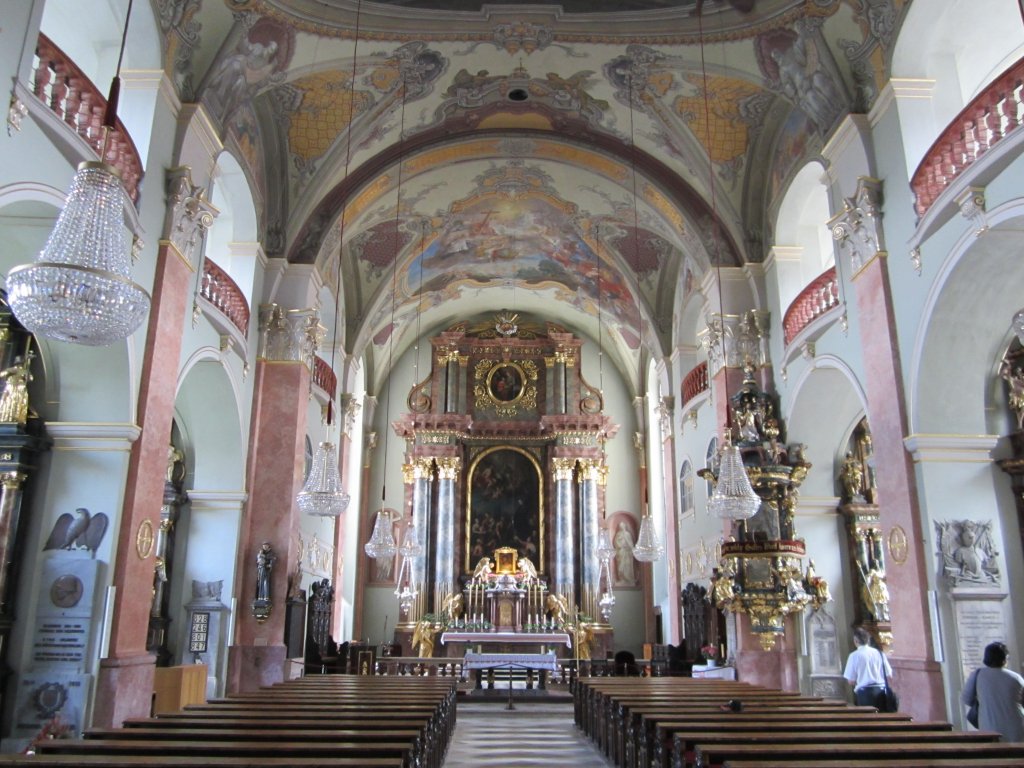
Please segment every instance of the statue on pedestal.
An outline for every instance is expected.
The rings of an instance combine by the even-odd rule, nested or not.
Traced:
[[[16,357],[12,366],[0,371],[0,380],[6,382],[3,391],[0,395],[0,422],[7,423],[15,423],[23,425],[27,422],[29,411],[29,402],[27,385],[33,378],[29,368],[34,354],[30,351],[24,358],[20,356]]]

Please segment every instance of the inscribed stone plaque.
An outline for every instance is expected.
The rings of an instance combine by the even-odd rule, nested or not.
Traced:
[[[808,633],[810,637],[810,655],[812,674],[839,674],[841,670],[841,663],[839,655],[837,631],[834,618],[823,609],[814,612],[808,620]]]
[[[952,591],[957,638],[960,660],[964,679],[975,669],[983,665],[984,647],[994,641],[1010,642],[1005,606],[1006,593],[980,593],[975,590]]]
[[[58,715],[63,723],[71,725],[76,733],[80,733],[83,726],[83,716],[89,694],[91,675],[65,672],[56,669],[25,673],[19,680],[16,694],[12,735],[15,740],[28,740],[38,734],[44,723]]]

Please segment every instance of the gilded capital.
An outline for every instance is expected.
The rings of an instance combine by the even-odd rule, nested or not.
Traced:
[[[205,231],[210,228],[219,212],[204,196],[204,189],[192,183],[190,167],[185,166],[167,171],[166,184],[167,198],[169,206],[166,235],[166,240],[194,270],[193,255]]]
[[[16,471],[0,472],[0,481],[5,491],[18,490],[28,475]]]
[[[554,458],[551,463],[553,478],[556,482],[563,480],[571,480],[576,462],[575,458]]]
[[[443,480],[453,480],[457,479],[459,470],[461,466],[461,460],[457,457],[440,457],[436,461],[439,473],[439,478]]]

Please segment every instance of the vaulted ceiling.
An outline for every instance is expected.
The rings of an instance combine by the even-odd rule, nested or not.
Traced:
[[[369,2],[352,0],[163,0],[167,66],[184,99],[203,102],[257,191],[264,247],[270,255],[318,265],[331,293],[341,286],[339,338],[348,353],[364,358],[378,384],[387,362],[421,331],[436,330],[467,317],[504,308],[530,313],[596,337],[599,322],[617,363],[633,377],[645,354],[660,356],[678,342],[678,317],[709,268],[761,261],[770,238],[767,215],[790,174],[817,151],[845,113],[867,109],[885,80],[888,56],[904,0],[668,0],[663,2],[584,0],[487,5],[476,0]]]

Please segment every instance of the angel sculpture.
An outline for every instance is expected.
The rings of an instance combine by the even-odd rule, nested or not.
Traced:
[[[536,581],[538,578],[538,573],[532,561],[524,557],[519,557],[518,562],[519,569],[523,576],[524,582],[529,583]]]
[[[450,593],[445,597],[442,607],[442,614],[446,617],[449,624],[454,624],[462,613],[464,600],[462,593]]]
[[[478,562],[473,571],[472,580],[475,582],[485,580],[492,572],[491,561],[489,557],[482,557]]]
[[[575,628],[573,632],[577,658],[583,660],[591,660],[591,648],[594,635],[592,625],[581,621]]]
[[[999,582],[999,570],[991,534],[991,523],[966,520],[937,523],[939,548],[943,559],[943,569],[952,586],[959,586],[963,584],[991,584]]]
[[[569,611],[568,604],[565,597],[561,595],[551,594],[547,596],[546,607],[550,613],[554,622],[557,627],[563,627],[568,619],[569,615]]]
[[[414,650],[418,649],[417,653],[420,658],[429,658],[433,656],[434,648],[434,639],[436,632],[432,621],[427,620],[421,620],[416,624],[412,638],[412,646]]]

